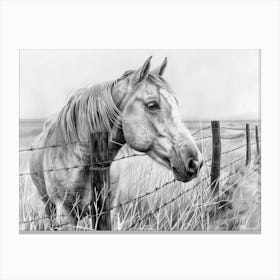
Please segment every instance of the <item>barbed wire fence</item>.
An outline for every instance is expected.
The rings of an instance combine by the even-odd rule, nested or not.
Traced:
[[[179,198],[192,191],[204,182],[207,182],[207,187],[213,188],[212,193],[217,194],[219,189],[219,182],[221,178],[220,171],[230,168],[239,162],[245,160],[245,166],[248,166],[252,161],[251,147],[256,145],[256,151],[254,155],[259,159],[260,153],[260,143],[259,130],[258,126],[251,130],[248,123],[245,128],[239,127],[228,127],[224,126],[220,127],[219,121],[212,121],[211,126],[203,127],[195,131],[192,136],[204,132],[210,128],[212,129],[212,135],[203,136],[199,138],[194,138],[197,142],[212,138],[212,156],[204,162],[212,161],[211,168],[211,174],[203,178],[198,178],[196,183],[192,187],[185,190],[178,194],[168,201],[163,203],[153,210],[140,217],[125,229],[131,230],[148,218],[179,199]],[[110,160],[108,156],[108,134],[104,132],[99,132],[90,134],[90,141],[67,143],[51,145],[43,147],[31,147],[22,149],[18,152],[32,152],[47,149],[53,149],[61,147],[65,147],[71,145],[90,145],[91,149],[91,163],[89,164],[58,168],[51,168],[44,170],[40,170],[33,172],[24,172],[19,174],[20,177],[46,173],[64,171],[69,171],[73,169],[83,169],[88,168],[91,173],[91,178],[92,190],[96,195],[92,202],[96,204],[100,199],[99,206],[103,204],[102,211],[96,211],[92,214],[87,215],[92,219],[92,225],[96,224],[97,217],[99,217],[99,221],[94,229],[103,230],[111,230],[111,211],[118,208],[122,208],[127,205],[135,203],[153,194],[158,192],[171,184],[175,183],[175,179],[170,180],[154,188],[154,189],[113,207],[110,204],[110,197],[105,197],[102,193],[105,187],[110,193],[110,182],[104,182],[104,176],[109,176],[109,164],[113,162],[130,158],[146,156],[146,154],[131,154]],[[221,151],[221,140],[239,139],[246,136],[246,143],[225,151]],[[221,157],[228,154],[246,148],[246,154],[230,162],[221,167]],[[220,129],[225,130],[244,131],[246,132],[241,134],[227,137],[220,135]],[[47,216],[32,219],[20,221],[20,224],[26,224],[52,218]],[[255,142],[251,143],[251,132],[255,130]],[[239,173],[236,171],[233,173],[229,173],[223,180]],[[56,229],[71,223],[71,221],[64,224],[56,225]],[[56,215],[56,217],[68,217],[71,215]]]

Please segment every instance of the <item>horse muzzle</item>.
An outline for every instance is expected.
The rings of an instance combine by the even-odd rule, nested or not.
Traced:
[[[175,179],[179,181],[185,182],[189,182],[190,181],[198,176],[199,172],[203,165],[203,161],[196,160],[191,158],[192,159],[188,159],[188,163],[183,169],[182,166],[179,168],[175,166],[172,166],[172,170],[174,174]]]
[[[180,147],[182,148],[177,150],[178,152],[174,154],[171,160],[171,167],[174,174],[175,179],[184,182],[188,182],[197,177],[199,173],[199,172],[203,165],[203,161],[202,156],[200,152],[196,146],[191,146],[191,148],[189,144],[188,145],[184,145]]]

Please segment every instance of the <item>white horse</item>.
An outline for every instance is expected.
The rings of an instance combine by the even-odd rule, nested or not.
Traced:
[[[111,160],[114,159],[122,145],[126,144],[135,150],[146,154],[160,164],[172,171],[176,180],[187,182],[196,177],[202,165],[202,156],[185,124],[181,120],[178,108],[178,102],[172,89],[162,76],[167,64],[167,59],[157,68],[150,72],[151,56],[137,71],[130,70],[126,72],[119,78],[113,81],[95,85],[91,87],[78,90],[61,110],[59,114],[46,122],[42,133],[35,144],[40,147],[61,144],[61,146],[53,149],[43,149],[33,153],[29,163],[33,181],[42,199],[46,206],[45,210],[47,215],[51,216],[53,210],[56,209],[57,214],[66,213],[65,218],[74,225],[77,223],[76,209],[81,213],[89,203],[91,196],[90,173],[89,169],[90,157],[88,138],[90,133],[96,131],[109,131],[110,138],[109,153]],[[46,173],[39,172],[48,169],[62,169],[71,166],[85,166],[77,168]],[[116,174],[112,174],[112,179],[117,178]]]

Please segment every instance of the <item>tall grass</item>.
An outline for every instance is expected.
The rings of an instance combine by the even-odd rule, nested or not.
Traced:
[[[112,208],[111,214],[113,230],[120,231],[124,230],[149,231],[221,231],[260,230],[260,158],[256,156],[256,146],[252,145],[253,160],[249,166],[245,166],[245,158],[232,165],[230,163],[245,155],[245,147],[222,155],[221,166],[229,166],[221,171],[219,194],[213,194],[213,189],[210,184],[211,160],[207,161],[201,171],[199,177],[189,183],[175,182],[166,184],[174,179],[172,172],[159,165],[147,156],[129,158],[113,162],[110,170],[111,174]],[[51,223],[45,214],[43,204],[29,176],[20,177],[20,230],[52,230]],[[92,230],[92,219],[88,217],[82,218],[78,217],[78,225],[73,227],[70,223],[66,213],[61,215],[57,222],[56,230]],[[245,143],[245,137],[234,137],[243,133],[239,131],[222,130],[222,153],[240,146]],[[211,138],[204,138],[212,133],[207,129],[196,134],[194,138],[203,138],[198,143],[206,161],[211,158]],[[121,157],[137,153],[125,145],[117,156]],[[21,170],[28,170],[27,164],[28,158],[21,158]],[[197,130],[197,125],[192,128],[193,131]]]

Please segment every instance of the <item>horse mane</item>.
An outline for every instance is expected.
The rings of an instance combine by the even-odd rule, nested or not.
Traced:
[[[121,117],[121,113],[115,104],[112,97],[112,92],[118,81],[124,78],[133,72],[132,70],[128,70],[121,78],[113,81],[96,84],[88,88],[82,88],[75,91],[71,96],[66,104],[60,111],[54,124],[54,129],[58,129],[62,132],[63,140],[67,143],[69,143],[88,140],[88,136],[91,132],[100,131],[104,131],[104,129],[110,133],[113,125],[120,126]],[[159,88],[165,89],[171,93],[173,92],[166,80],[160,76],[157,75],[149,74],[146,81]]]
[[[62,133],[65,142],[69,143],[86,139],[81,139],[81,135],[88,135],[92,132],[100,131],[104,131],[104,129],[109,132],[111,131],[113,125],[119,125],[121,117],[121,113],[114,102],[111,94],[116,82],[117,81],[112,81],[99,84],[96,84],[88,88],[83,88],[76,90],[62,109],[59,114],[56,121],[56,129],[60,129]]]

